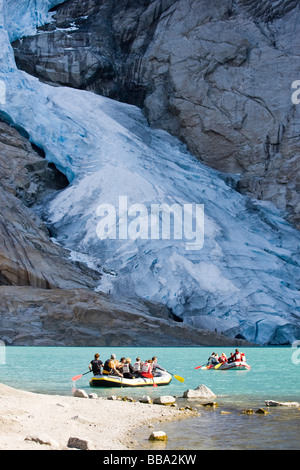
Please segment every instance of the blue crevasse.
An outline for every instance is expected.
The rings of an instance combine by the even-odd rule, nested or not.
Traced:
[[[55,230],[57,240],[71,250],[71,257],[106,266],[106,273],[99,282],[99,289],[122,297],[135,296],[164,303],[186,322],[197,327],[222,331],[230,336],[243,335],[247,340],[259,343],[283,344],[300,338],[299,247],[299,232],[292,228],[271,204],[252,201],[236,192],[226,184],[217,172],[204,166],[189,153],[182,144],[165,132],[151,129],[138,108],[95,95],[90,92],[47,85],[17,69],[10,41],[35,32],[35,27],[48,20],[48,9],[62,2],[56,1],[14,1],[14,16],[11,9],[12,0],[6,0],[0,14],[0,32],[1,54],[0,79],[6,89],[5,99],[0,105],[0,115],[14,125],[25,129],[32,142],[44,149],[47,158],[69,177],[70,186],[43,204],[43,211]],[[168,216],[168,208],[175,204],[182,208],[186,205],[204,205],[204,245],[195,250],[188,250],[186,239],[159,236],[142,239],[130,237],[103,240],[99,238],[100,206],[120,208],[120,197],[126,200],[128,207],[147,208],[150,212],[139,219],[140,227],[144,223],[151,227],[151,206],[165,204],[164,215]],[[127,215],[127,228],[136,219]],[[193,213],[194,228],[197,220]]]

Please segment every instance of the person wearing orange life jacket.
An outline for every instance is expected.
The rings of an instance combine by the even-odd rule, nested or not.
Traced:
[[[225,354],[226,353],[222,353],[220,357],[219,358],[219,363],[225,364],[227,362],[227,358]]]
[[[142,366],[142,369],[141,376],[147,378],[153,378],[152,369],[152,365],[153,361],[151,360],[146,360]]]

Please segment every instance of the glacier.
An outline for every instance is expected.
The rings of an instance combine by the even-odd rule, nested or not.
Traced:
[[[188,152],[183,144],[163,131],[150,128],[140,109],[131,105],[120,103],[86,91],[51,86],[17,69],[11,44],[13,40],[35,33],[36,27],[49,20],[48,9],[62,2],[37,0],[27,2],[8,0],[0,5],[0,82],[5,85],[6,94],[0,105],[0,116],[10,124],[26,132],[31,142],[43,149],[47,159],[66,175],[70,183],[68,187],[53,197],[45,199],[39,210],[51,228],[55,241],[68,248],[72,259],[80,259],[93,266],[101,266],[103,270],[98,289],[120,298],[136,297],[164,303],[185,322],[198,328],[217,330],[231,337],[241,335],[250,342],[261,344],[288,344],[300,338],[299,243],[299,232],[288,224],[272,204],[251,200],[235,191],[228,182],[226,176],[206,167]],[[180,207],[191,204],[204,206],[204,240],[199,249],[189,250],[185,239],[150,237],[99,238],[99,206],[104,205],[119,208],[120,198],[126,197],[128,206],[150,208],[154,205],[165,205],[165,211],[175,203]],[[193,213],[194,227],[198,221]],[[140,226],[145,220],[139,218]]]

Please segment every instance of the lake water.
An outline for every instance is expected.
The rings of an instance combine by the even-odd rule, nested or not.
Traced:
[[[186,378],[183,384],[174,378],[168,387],[148,387],[140,389],[92,389],[100,395],[106,397],[114,394],[136,398],[146,394],[153,398],[159,395],[170,395],[181,397],[185,390],[194,388],[203,383],[217,395],[218,408],[210,410],[199,407],[200,416],[177,423],[156,424],[155,430],[164,430],[168,435],[168,443],[162,447],[166,450],[241,449],[300,449],[300,410],[280,407],[268,408],[269,414],[265,416],[255,414],[250,416],[242,413],[244,409],[252,409],[265,408],[265,400],[286,401],[300,401],[300,350],[289,347],[259,348],[244,348],[247,363],[251,365],[251,371],[225,371],[195,370],[196,367],[205,363],[212,351],[229,355],[233,348],[111,348],[5,347],[5,360],[0,361],[0,382],[18,388],[34,392],[61,395],[71,395],[73,385],[71,377],[87,372],[90,361],[97,351],[103,362],[114,352],[118,357],[131,357],[132,361],[138,356],[144,360],[156,355],[159,363],[171,373]],[[141,449],[158,449],[148,443],[149,429],[143,428],[135,437]],[[77,387],[90,391],[89,382],[90,374],[77,381]],[[199,402],[189,400],[189,406],[197,407]],[[187,404],[184,400],[178,399],[179,406]],[[226,410],[231,414],[221,414]]]

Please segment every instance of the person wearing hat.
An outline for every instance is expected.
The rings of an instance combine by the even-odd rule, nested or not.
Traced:
[[[122,374],[118,369],[119,363],[116,358],[116,354],[112,354],[110,358],[111,359],[106,360],[103,369],[103,374],[106,375],[113,375],[122,377],[123,376]]]

